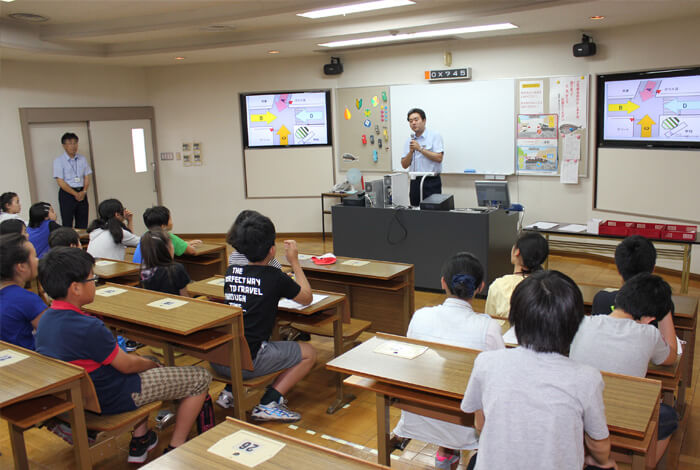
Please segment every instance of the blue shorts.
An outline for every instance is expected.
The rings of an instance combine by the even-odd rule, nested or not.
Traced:
[[[658,440],[662,440],[670,436],[679,426],[679,417],[676,411],[669,405],[661,403],[659,412],[658,435]]]
[[[302,358],[300,345],[294,341],[275,341],[271,342],[263,342],[253,363],[254,370],[250,371],[243,369],[242,374],[243,380],[246,380],[276,372],[283,369],[290,368],[301,362]],[[214,363],[210,363],[213,369],[217,374],[230,378],[231,374],[230,367]]]

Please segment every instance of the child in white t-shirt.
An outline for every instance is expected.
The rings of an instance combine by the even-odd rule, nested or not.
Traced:
[[[141,239],[133,233],[133,213],[123,207],[122,203],[116,199],[108,199],[101,202],[98,207],[98,218],[92,221],[87,230],[90,236],[87,252],[96,258],[104,258],[124,261],[126,246],[136,247]]]
[[[567,357],[571,343],[584,316],[582,293],[570,278],[556,271],[540,271],[529,276],[515,288],[511,300],[509,319],[515,330],[520,346],[513,349],[483,352],[476,358],[461,407],[466,413],[475,413],[475,426],[480,433],[475,469],[539,469],[544,470],[583,469],[584,463],[601,468],[616,468],[610,457],[610,442],[603,401],[604,384],[600,372],[592,367],[578,363]]]
[[[504,349],[505,345],[502,338],[500,325],[487,315],[475,313],[470,305],[470,301],[474,295],[483,289],[483,269],[478,259],[470,253],[463,252],[455,255],[445,263],[442,269],[441,285],[448,297],[442,305],[422,308],[414,313],[408,328],[407,337],[479,350]],[[399,422],[394,430],[395,435],[405,438],[412,438],[436,444],[440,446],[435,457],[435,466],[439,469],[455,469],[460,462],[460,449],[472,450],[478,447],[478,439],[473,428],[458,425],[404,411]]]
[[[520,236],[512,248],[511,253],[511,262],[514,266],[513,274],[505,275],[493,281],[489,288],[485,309],[485,313],[493,317],[502,318],[508,318],[511,294],[517,285],[527,276],[532,273],[540,270],[549,253],[547,240],[537,232],[526,232]]]

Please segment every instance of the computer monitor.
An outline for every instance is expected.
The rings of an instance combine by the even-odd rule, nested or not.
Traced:
[[[475,184],[478,206],[483,207],[507,209],[510,205],[510,201],[507,181],[476,181]]]

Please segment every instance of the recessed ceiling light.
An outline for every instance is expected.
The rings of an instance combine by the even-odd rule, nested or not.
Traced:
[[[278,50],[270,50],[269,49],[268,54],[278,54],[281,52]]]
[[[329,42],[317,45],[325,47],[342,47],[353,46],[377,43],[382,43],[439,37],[466,34],[480,32],[501,30],[518,28],[518,26],[508,23],[497,24],[438,30],[409,33],[403,33],[372,37]]]
[[[8,16],[14,19],[26,22],[35,22],[35,23],[48,21],[49,19],[48,17],[36,14],[28,13],[23,13],[13,13]]]
[[[333,16],[343,15],[389,8],[404,6],[415,4],[415,2],[411,0],[377,0],[379,1],[374,1],[343,6],[316,10],[297,14],[299,16],[315,19]]]
[[[13,0],[2,0],[3,2],[8,3],[15,1]]]
[[[175,60],[181,61],[179,60],[185,60],[185,57],[179,56],[174,58],[176,59]]]
[[[605,19],[605,16],[597,15],[595,16],[591,16],[590,19],[593,20],[600,20]]]

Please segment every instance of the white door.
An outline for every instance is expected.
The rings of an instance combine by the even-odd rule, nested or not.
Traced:
[[[33,172],[36,183],[36,201],[22,201],[23,207],[22,213],[28,214],[30,204],[42,201],[52,204],[58,216],[59,223],[61,222],[60,213],[60,207],[58,203],[58,194],[59,188],[53,176],[53,160],[64,153],[61,143],[61,136],[67,132],[75,133],[79,139],[79,153],[85,156],[92,168],[87,122],[83,122],[69,123],[32,124],[29,127],[29,133],[32,150],[33,164],[28,170]],[[90,205],[89,222],[95,217],[97,206],[92,188],[90,188],[88,195]]]
[[[154,173],[154,159],[150,120],[121,120],[119,121],[90,121],[89,125],[92,144],[96,190],[100,200],[115,198],[120,200],[125,207],[134,213],[134,231],[138,236],[146,230],[142,217],[145,209],[157,204],[157,196]],[[144,150],[145,160],[138,156]],[[143,135],[143,142],[139,143],[139,135]]]

